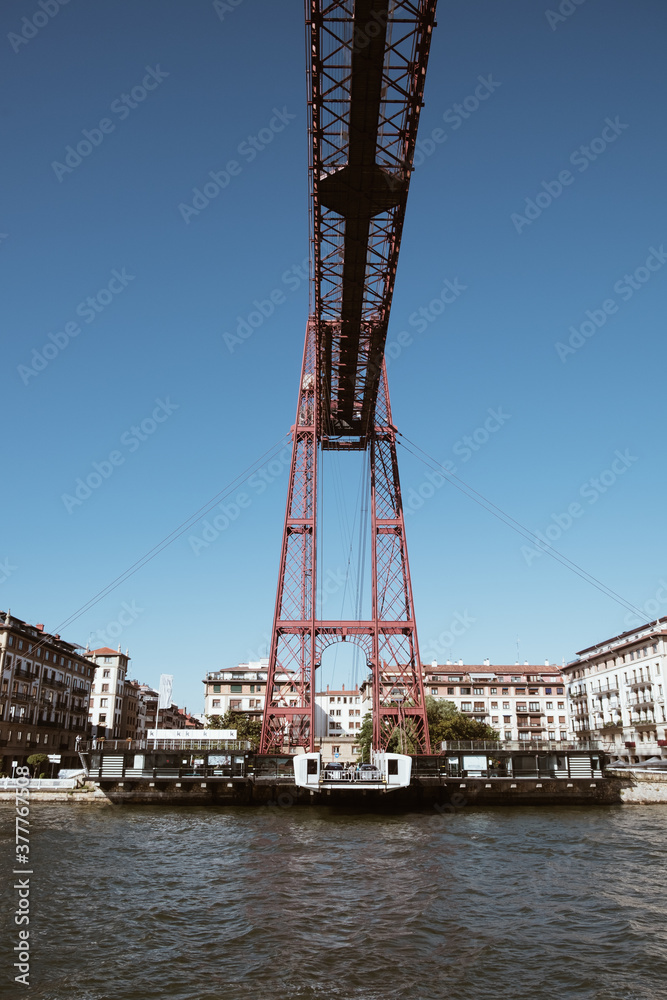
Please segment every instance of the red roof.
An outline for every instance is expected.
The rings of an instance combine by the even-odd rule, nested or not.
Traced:
[[[101,647],[101,648],[89,651],[88,655],[111,655],[116,656],[118,655],[123,656],[126,654],[119,653],[118,650],[114,650],[107,647]]]

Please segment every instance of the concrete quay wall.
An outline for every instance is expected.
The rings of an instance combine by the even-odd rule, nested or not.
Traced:
[[[253,779],[241,778],[195,781],[155,780],[89,781],[82,788],[61,790],[45,789],[31,791],[30,804],[61,803],[101,805],[124,805],[141,804],[278,807],[285,808],[295,805],[328,805],[363,811],[394,811],[431,810],[450,812],[468,806],[645,804],[650,803],[667,803],[667,774],[619,773],[603,778],[581,779],[439,778],[416,778],[408,788],[387,792],[331,788],[316,792],[297,787],[290,779]],[[0,790],[0,802],[14,800],[13,789]]]

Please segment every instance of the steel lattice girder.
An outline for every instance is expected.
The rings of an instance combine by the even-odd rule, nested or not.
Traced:
[[[366,438],[372,426],[422,100],[436,0],[309,0],[311,147],[310,175],[313,242],[314,315],[320,348],[322,431],[333,436]]]
[[[324,649],[333,642],[345,640],[357,643],[364,651],[373,682],[374,747],[384,750],[397,729],[415,752],[430,752],[422,675],[413,605],[397,460],[395,430],[392,424],[386,376],[382,368],[374,428],[370,436],[373,618],[369,621],[320,620],[316,616],[316,557],[318,502],[317,458],[323,444],[317,433],[318,383],[314,376],[317,352],[315,323],[308,324],[298,402],[278,586],[268,670],[261,747],[262,753],[279,753],[294,745],[314,749],[314,735],[316,671]]]

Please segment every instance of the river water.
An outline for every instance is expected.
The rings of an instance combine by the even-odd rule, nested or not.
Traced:
[[[496,1000],[662,1000],[667,994],[667,866],[664,806],[588,808],[462,808],[450,813],[386,815],[352,814],[318,807],[182,808],[33,805],[31,821],[31,986],[13,984],[11,949],[18,933],[13,921],[13,808],[0,806],[3,929],[0,996],[50,1000],[293,1000]]]

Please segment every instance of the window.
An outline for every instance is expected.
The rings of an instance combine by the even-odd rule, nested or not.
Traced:
[[[548,739],[551,740],[555,740],[556,736],[555,732],[553,731],[549,731],[548,734]]]
[[[560,734],[560,740],[562,741],[566,741],[567,739],[567,732],[565,731],[561,731]]]
[[[102,673],[102,676],[105,678],[109,678],[110,676],[110,670],[108,669],[104,669]]]
[[[455,688],[453,687],[448,687],[447,690],[447,694],[452,695],[456,694],[455,693]]]
[[[110,656],[106,656],[103,658],[103,662],[106,663],[110,663],[112,662],[112,658]]]
[[[545,694],[549,694],[548,695],[552,694],[552,688],[550,687],[545,687]]]
[[[100,701],[100,707],[106,708],[108,705],[108,699],[106,698],[101,698]]]
[[[525,687],[518,687],[516,688],[515,689],[515,694],[517,695],[522,694],[520,695],[525,695],[526,691]]]
[[[547,701],[546,704],[546,709],[549,710],[553,709],[553,702],[551,701]]]
[[[497,724],[499,721],[499,717],[495,716],[493,717],[492,718],[492,724]]]
[[[104,724],[106,723],[106,714],[101,714],[99,717],[99,724],[103,725]]]
[[[329,703],[331,704],[335,703],[335,697],[330,697],[329,699]]]
[[[559,695],[563,695],[564,694],[564,690],[563,687],[557,687],[557,692],[555,692]]]
[[[102,692],[108,692],[109,690],[109,684],[102,684],[101,688]]]
[[[230,692],[233,693],[242,693],[242,684],[236,683],[232,683],[230,686]]]
[[[558,702],[558,709],[564,709],[564,702]]]
[[[505,687],[504,686],[501,690],[501,693],[504,695],[509,694],[509,688]]]
[[[508,724],[511,723],[511,716],[505,715],[503,718],[504,724]]]
[[[220,693],[221,691],[221,685],[219,684],[214,684],[213,687],[213,693]]]
[[[495,687],[491,687],[490,690],[490,694],[497,694],[497,688]]]
[[[532,712],[539,712],[540,708],[539,702],[530,702],[529,705],[529,711]]]
[[[437,695],[438,693],[438,688],[432,687],[431,690],[431,695]]]
[[[461,676],[448,676],[448,680],[451,682],[460,682],[462,678]]]
[[[472,703],[467,701],[461,703],[461,711],[465,712],[468,711],[468,712],[472,711]]]
[[[215,707],[220,707],[221,699],[213,699],[212,701],[212,705],[215,709]]]
[[[332,752],[335,753],[340,753],[340,746],[335,745],[333,746],[332,747]]]
[[[18,649],[21,650],[23,649],[24,645],[23,640],[19,640],[18,643]]]
[[[565,716],[559,716],[559,722],[560,724],[564,724],[566,721]]]
[[[480,702],[476,701],[474,704],[474,709],[476,712],[485,710],[485,706],[484,702]]]
[[[496,701],[492,701],[491,704],[491,708],[494,709],[494,708],[497,709],[498,707],[498,702]]]
[[[510,741],[512,739],[512,735],[511,731],[505,731],[504,737],[506,741]]]
[[[473,694],[478,695],[483,695],[484,693],[484,688],[480,687],[475,687],[473,690]]]
[[[503,704],[503,709],[509,709],[510,707],[510,702],[506,701],[504,701]]]

